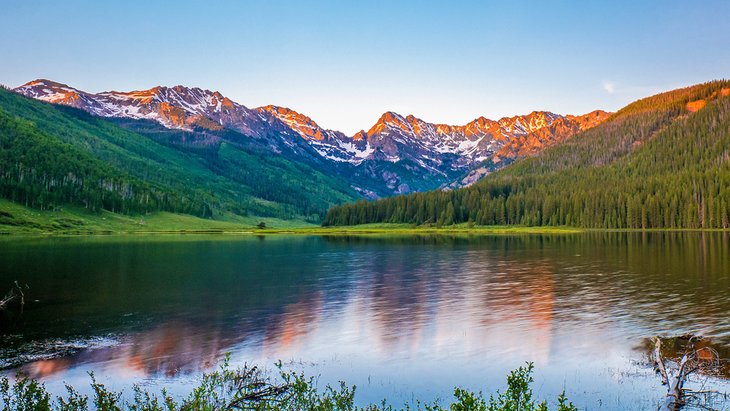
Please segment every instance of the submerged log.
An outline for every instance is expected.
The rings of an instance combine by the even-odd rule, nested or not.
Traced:
[[[663,358],[661,354],[661,346],[662,340],[658,337],[654,337],[654,351],[653,349],[655,367],[659,374],[662,380],[662,384],[667,386],[667,392],[663,401],[657,410],[662,411],[677,411],[684,405],[683,392],[682,390],[685,380],[689,374],[687,364],[689,358],[687,354],[684,355],[680,363],[679,371],[674,381],[669,374]]]
[[[676,377],[671,384],[668,384],[668,390],[664,402],[660,407],[659,410],[664,411],[675,411],[680,410],[683,405],[685,405],[683,386],[687,378],[692,371],[688,365],[690,359],[689,355],[685,354],[680,363],[679,370]]]
[[[660,376],[663,384],[667,386],[667,391],[664,399],[659,407],[659,411],[678,411],[686,404],[688,397],[696,393],[683,387],[692,373],[698,371],[706,376],[718,375],[721,365],[718,353],[710,347],[702,347],[696,350],[695,343],[702,340],[702,337],[694,336],[682,336],[675,339],[675,343],[679,340],[686,340],[683,356],[668,360],[675,366],[671,369],[666,365],[667,361],[662,354],[662,340],[656,336],[653,340],[654,346],[652,352],[655,369]]]
[[[654,344],[654,352],[653,350],[654,358],[654,362],[655,368],[659,373],[662,380],[663,385],[669,385],[669,378],[661,354],[661,339],[657,337],[653,338]]]
[[[18,323],[18,320],[22,317],[26,300],[26,296],[23,290],[28,285],[22,286],[16,281],[15,281],[11,290],[0,299],[0,334],[5,334]]]
[[[21,286],[15,281],[13,286],[9,292],[0,300],[0,310],[6,310],[15,300],[19,300],[20,307],[23,308],[25,304],[25,295]]]

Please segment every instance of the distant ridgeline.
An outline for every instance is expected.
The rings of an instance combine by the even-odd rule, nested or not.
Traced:
[[[467,186],[490,172],[560,142],[607,119],[611,113],[597,110],[581,115],[564,115],[543,111],[492,120],[482,116],[460,126],[430,123],[413,116],[386,111],[374,125],[351,136],[321,127],[308,116],[284,107],[270,105],[251,109],[214,91],[184,86],[159,86],[146,90],[91,93],[49,80],[37,79],[0,94],[2,161],[0,195],[28,207],[56,210],[65,204],[132,215],[162,210],[218,219],[241,215],[321,222],[330,207],[360,198],[378,198],[446,187],[455,188]],[[25,99],[20,96],[53,104],[49,105]]]
[[[323,225],[350,225],[377,222],[446,225],[469,222],[480,225],[516,224],[534,226],[552,226],[563,225],[592,228],[730,228],[730,81],[715,81],[660,94],[634,102],[613,115],[605,122],[534,156],[523,159],[487,177],[470,187],[452,191],[437,191],[394,197],[372,202],[362,201],[329,209]]]
[[[148,120],[122,120],[97,117],[75,108],[39,102],[0,88],[0,197],[37,209],[55,209],[62,206],[74,206],[96,211],[102,209],[125,214],[136,214],[154,211],[166,211],[189,214],[208,218],[227,213],[242,215],[268,216],[289,219],[294,218],[319,222],[329,206],[358,198],[358,194],[344,180],[329,176],[315,165],[287,160],[287,153],[272,153],[254,145],[256,141],[232,130],[196,131],[171,130]]]

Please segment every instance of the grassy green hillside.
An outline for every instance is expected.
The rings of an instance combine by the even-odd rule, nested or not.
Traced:
[[[129,215],[119,214],[104,210],[93,212],[82,207],[71,206],[58,208],[54,210],[42,210],[26,207],[0,198],[0,234],[102,234],[149,233],[233,233],[250,232],[263,233],[284,230],[318,228],[310,223],[300,220],[284,220],[267,217],[247,217],[230,214],[222,215],[216,220],[197,217],[190,215],[158,211],[143,214]],[[267,228],[263,230],[256,226],[263,221]]]
[[[168,144],[76,109],[51,105],[23,97],[0,88],[0,197],[37,210],[54,210],[68,206],[79,207],[90,212],[110,211],[122,214],[135,215],[162,211],[188,214],[204,218],[222,219],[229,215],[259,217],[318,222],[331,205],[354,199],[357,195],[344,180],[329,175],[308,165],[225,140],[219,140],[202,148]],[[180,132],[183,138],[196,138],[195,133]],[[237,134],[238,141],[245,141],[249,137]]]
[[[422,193],[371,202],[360,202],[330,209],[323,225],[350,225],[379,222],[445,225],[467,222],[480,225],[570,226],[592,228],[730,228],[730,81],[716,81],[665,93],[639,100],[616,113],[608,121],[538,155],[519,161],[467,188],[455,191]]]

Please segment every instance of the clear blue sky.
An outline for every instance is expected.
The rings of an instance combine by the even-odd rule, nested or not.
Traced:
[[[286,106],[306,113],[323,126],[351,133],[371,126],[386,109],[432,121],[461,125],[481,115],[493,118],[539,110],[578,114],[599,108],[614,110],[639,97],[676,87],[730,76],[730,1],[461,1],[167,1],[51,1],[3,0],[0,4],[0,83],[15,86],[36,78],[49,78],[89,91],[146,89],[156,85],[190,85],[218,91],[249,107],[270,104]]]

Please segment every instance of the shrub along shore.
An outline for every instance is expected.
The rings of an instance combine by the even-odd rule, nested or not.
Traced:
[[[531,386],[533,365],[529,363],[511,372],[507,378],[507,388],[503,391],[498,391],[488,397],[460,388],[455,389],[451,402],[447,404],[418,402],[397,407],[389,404],[386,398],[381,403],[362,406],[356,405],[355,398],[356,387],[343,382],[334,387],[329,385],[321,389],[316,386],[315,378],[282,370],[281,364],[277,364],[279,372],[276,378],[256,367],[245,366],[237,369],[230,369],[227,359],[218,370],[203,374],[198,385],[182,398],[174,399],[164,388],[157,394],[134,385],[131,395],[111,390],[96,380],[92,373],[90,379],[93,393],[91,397],[79,393],[75,388],[67,385],[67,393],[54,398],[39,381],[18,376],[14,381],[4,377],[0,380],[0,400],[4,410],[65,411],[196,411],[259,410],[264,411],[295,410],[342,411],[391,411],[398,410],[451,411],[545,411],[552,409],[559,411],[578,411],[562,392],[554,402],[554,407],[549,407],[547,402],[534,399]]]

